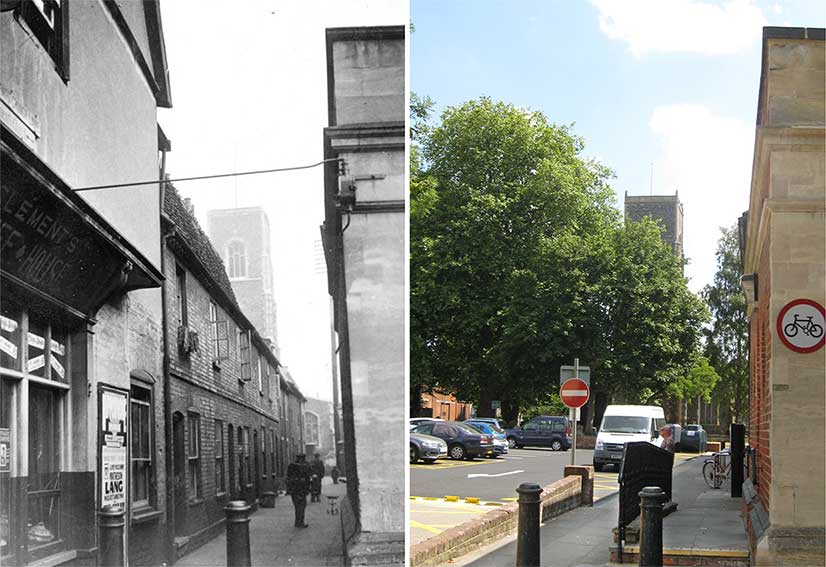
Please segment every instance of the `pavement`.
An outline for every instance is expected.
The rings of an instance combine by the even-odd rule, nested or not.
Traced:
[[[409,507],[410,545],[418,543],[488,511],[495,506],[517,501],[515,489],[521,482],[536,482],[543,486],[563,478],[564,467],[570,463],[571,452],[557,452],[544,448],[511,449],[507,455],[494,459],[476,459],[472,461],[457,461],[441,459],[432,464],[422,464],[410,465],[411,495]],[[594,474],[594,499],[598,500],[616,493],[618,489],[616,468],[610,468]],[[578,449],[577,462],[581,464],[592,464],[592,449]],[[698,456],[695,454],[679,453],[675,456],[678,462]]]
[[[685,460],[675,466],[673,474],[673,499],[678,505],[678,509],[663,520],[663,548],[684,555],[703,556],[719,555],[737,558],[748,552],[748,540],[741,514],[742,498],[730,498],[730,485],[728,481],[719,489],[710,489],[702,478],[703,454],[696,458]],[[611,566],[609,548],[613,546],[612,529],[617,526],[618,500],[615,493],[600,500],[592,507],[578,508],[542,524],[540,531],[542,566]],[[482,567],[514,564],[516,544],[515,536],[511,536],[452,563],[452,565]]]
[[[289,496],[277,496],[275,508],[261,508],[249,517],[251,564],[255,566],[302,566],[315,567],[344,566],[344,558],[342,554],[341,516],[328,514],[328,496],[338,496],[339,506],[346,493],[346,484],[334,484],[325,476],[320,503],[309,503],[309,497],[304,519],[309,528],[294,528],[294,510]],[[226,567],[226,535],[224,531],[221,535],[181,558],[175,565],[186,567]]]

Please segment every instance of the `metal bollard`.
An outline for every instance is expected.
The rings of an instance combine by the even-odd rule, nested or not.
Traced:
[[[226,555],[228,567],[251,567],[249,528],[249,516],[250,506],[244,501],[230,501],[224,509],[226,516]]]
[[[537,483],[522,483],[516,490],[519,495],[518,501],[519,505],[517,549],[516,554],[516,567],[539,567],[540,563],[540,496],[542,489]]]
[[[744,480],[745,431],[745,424],[731,423],[730,428],[731,479],[731,497],[742,497],[742,487]]]
[[[663,565],[662,559],[663,555],[663,502],[666,496],[665,492],[659,487],[644,487],[639,494],[641,500],[640,504],[641,512],[640,530],[639,567],[658,567]]]
[[[121,567],[125,564],[124,551],[124,508],[119,506],[106,506],[99,510],[100,542],[99,565],[109,567]]]

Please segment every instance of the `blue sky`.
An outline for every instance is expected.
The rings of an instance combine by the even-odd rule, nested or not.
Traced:
[[[442,109],[483,95],[544,112],[555,124],[574,124],[574,132],[586,139],[585,155],[598,159],[618,174],[612,183],[620,208],[624,192],[634,195],[650,193],[653,162],[653,194],[679,194],[685,210],[685,252],[691,262],[685,271],[695,292],[711,281],[715,271],[715,248],[720,226],[733,224],[748,205],[760,66],[762,26],[825,27],[826,11],[820,1],[674,0],[411,0],[410,17],[415,27],[410,46],[410,81],[413,92],[431,97],[437,104],[436,116]]]

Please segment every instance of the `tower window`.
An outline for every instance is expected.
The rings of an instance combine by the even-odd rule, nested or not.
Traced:
[[[244,243],[236,240],[229,243],[227,247],[227,266],[230,278],[242,278],[247,276],[247,270],[245,248]]]

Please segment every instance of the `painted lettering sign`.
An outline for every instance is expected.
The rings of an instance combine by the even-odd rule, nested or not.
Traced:
[[[101,507],[110,506],[126,507],[127,473],[126,463],[127,461],[128,397],[125,392],[103,389],[101,399]]]
[[[4,172],[0,197],[0,264],[4,272],[16,277],[39,290],[87,314],[95,298],[88,290],[104,286],[119,266],[114,252],[84,223],[81,216],[47,189],[23,176],[15,165],[3,160]]]

